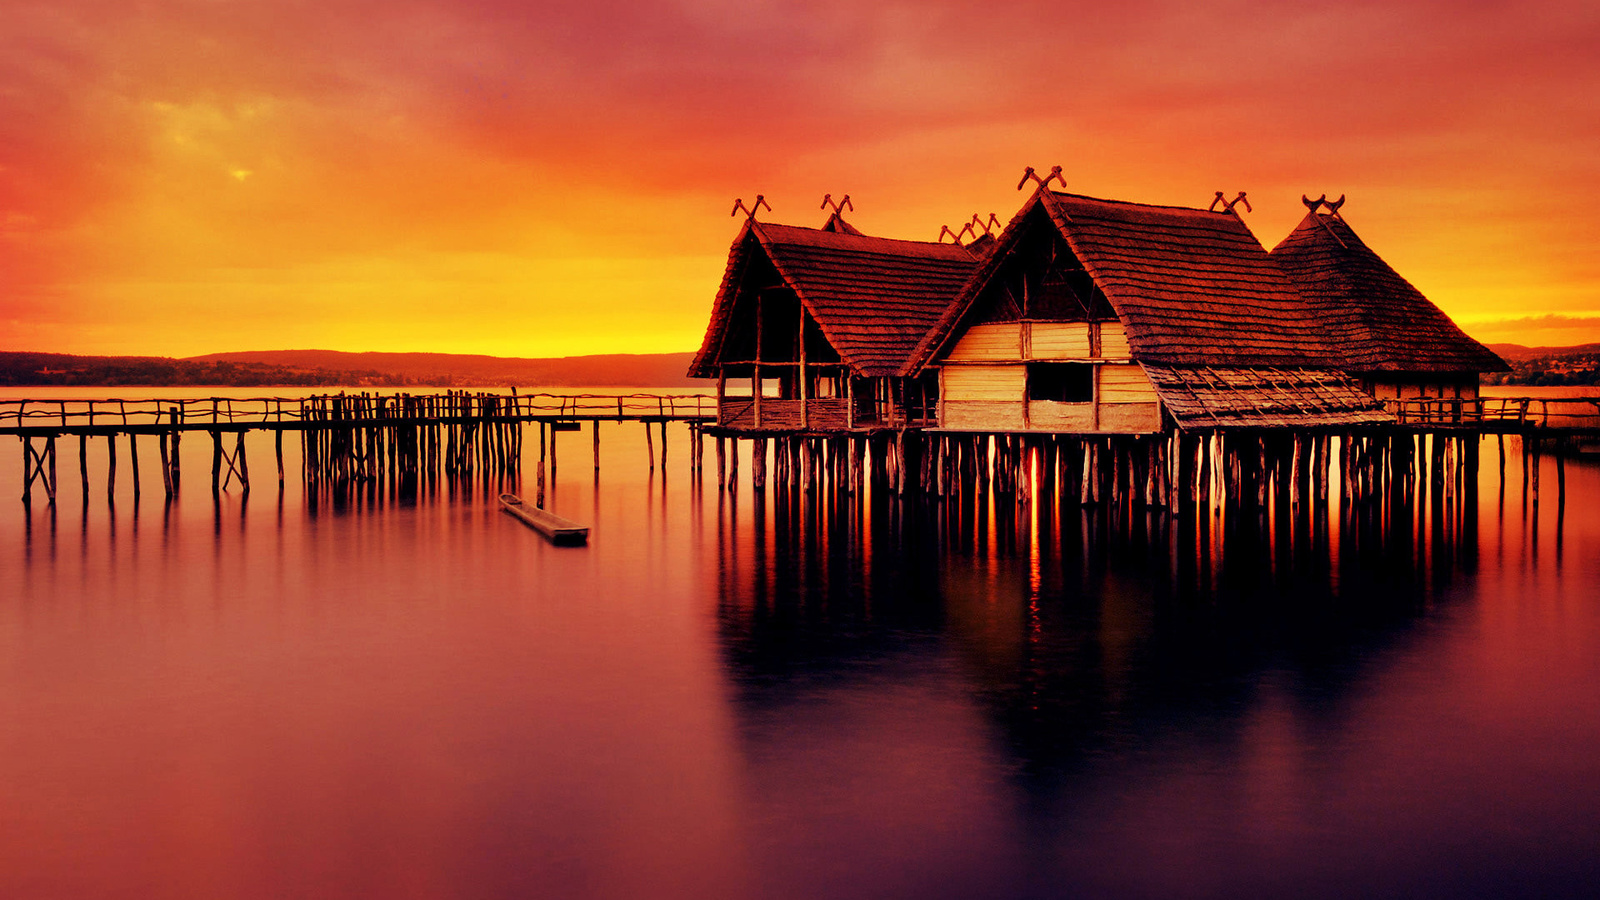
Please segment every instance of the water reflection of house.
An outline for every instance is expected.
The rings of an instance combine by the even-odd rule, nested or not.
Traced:
[[[1361,241],[1332,204],[1308,203],[1312,208],[1304,220],[1271,253],[1316,313],[1345,358],[1344,369],[1360,378],[1365,389],[1381,400],[1428,398],[1477,398],[1481,373],[1508,370],[1508,366],[1491,351],[1462,332],[1456,324]]]
[[[748,221],[734,245],[705,340],[689,374],[719,379],[720,426],[732,432],[836,434],[887,427],[924,427],[983,434],[1147,434],[1186,431],[1289,429],[1340,430],[1394,421],[1381,399],[1420,396],[1475,397],[1480,373],[1504,366],[1362,244],[1330,204],[1317,203],[1304,223],[1270,255],[1234,211],[1145,205],[1056,192],[1041,185],[997,239],[973,247],[864,237],[835,215],[822,230]],[[751,385],[729,391],[729,378]]]
[[[866,237],[835,214],[821,230],[748,220],[734,243],[704,342],[691,366],[690,376],[718,378],[719,425],[740,431],[834,433],[923,424],[932,416],[931,383],[900,375],[908,354],[944,312],[971,274],[979,254],[959,245]]]

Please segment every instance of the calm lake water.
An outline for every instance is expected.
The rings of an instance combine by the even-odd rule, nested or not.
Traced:
[[[550,508],[594,527],[588,548],[555,548],[496,509],[494,484],[405,498],[383,493],[309,497],[297,474],[298,441],[287,441],[289,480],[279,490],[268,435],[249,437],[254,491],[209,492],[210,440],[185,438],[182,495],[164,503],[152,438],[142,443],[143,500],[134,504],[124,443],[115,505],[105,499],[104,440],[91,444],[91,496],[79,496],[75,440],[62,441],[58,506],[20,504],[21,444],[0,444],[0,896],[9,898],[420,897],[1103,897],[1596,896],[1600,873],[1600,467],[1569,460],[1564,507],[1547,457],[1540,508],[1524,503],[1518,442],[1509,440],[1503,492],[1495,439],[1486,439],[1476,508],[1381,525],[1336,517],[1324,532],[1250,516],[1178,521],[1053,507],[800,497],[691,479],[685,430],[673,429],[666,472],[648,470],[642,425],[605,424],[597,479],[588,434],[563,434]]]

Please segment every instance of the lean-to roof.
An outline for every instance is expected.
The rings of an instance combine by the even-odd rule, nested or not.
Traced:
[[[1325,370],[1267,367],[1182,367],[1147,365],[1143,367],[1176,424],[1183,429],[1225,429],[1356,426],[1393,422],[1393,417],[1349,376]]]
[[[1341,216],[1312,212],[1271,253],[1325,324],[1327,334],[1344,355],[1346,370],[1356,372],[1467,373],[1506,370],[1503,360],[1461,331],[1447,316],[1362,242]]]
[[[756,254],[764,254],[797,297],[844,362],[863,376],[895,375],[911,351],[957,295],[977,264],[973,254],[959,245],[898,240],[864,236],[840,220],[846,230],[823,230],[749,221],[735,241],[702,347],[688,373],[699,378],[713,375],[745,268]]]
[[[907,374],[929,363],[1012,253],[1025,228],[1055,227],[1124,323],[1134,357],[1142,362],[1169,365],[1336,367],[1341,360],[1324,340],[1314,313],[1242,221],[1232,212],[1146,205],[1040,190],[1022,207],[964,291],[920,345],[907,368]]]

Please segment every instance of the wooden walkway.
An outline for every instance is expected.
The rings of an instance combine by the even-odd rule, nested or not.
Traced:
[[[610,395],[503,394],[487,392],[448,392],[441,394],[384,394],[364,392],[317,395],[304,398],[195,398],[148,400],[108,399],[0,400],[0,434],[39,437],[71,435],[156,434],[178,431],[304,430],[384,424],[417,425],[466,420],[511,422],[608,421],[716,421],[716,401],[709,396],[640,394]]]
[[[139,468],[138,436],[157,436],[163,486],[168,497],[177,492],[181,477],[178,449],[183,435],[202,431],[212,436],[212,490],[225,489],[236,480],[248,491],[250,479],[243,435],[253,430],[274,433],[278,480],[284,481],[283,434],[299,433],[307,484],[392,480],[399,482],[512,472],[520,466],[523,425],[538,425],[540,447],[538,487],[542,498],[546,453],[553,471],[555,434],[592,423],[595,468],[599,467],[599,422],[643,422],[652,470],[657,459],[651,429],[659,425],[661,463],[665,466],[667,423],[688,423],[694,444],[691,466],[699,471],[702,425],[716,422],[716,399],[700,395],[629,394],[611,395],[567,395],[452,391],[438,394],[339,393],[298,398],[235,398],[0,400],[0,435],[17,435],[23,442],[23,502],[29,503],[36,482],[53,503],[57,493],[56,442],[61,437],[77,437],[83,493],[88,494],[87,444],[90,438],[105,438],[108,448],[108,494],[115,489],[118,438],[126,435],[137,497]],[[222,439],[225,434],[234,436],[231,449]]]
[[[704,437],[715,436],[717,484],[736,486],[741,443],[748,443],[752,488],[766,487],[769,443],[774,452],[775,480],[809,490],[828,482],[852,492],[876,478],[897,495],[915,492],[937,497],[965,487],[1025,495],[1037,480],[1093,504],[1106,497],[1176,507],[1216,492],[1264,503],[1270,483],[1290,485],[1292,496],[1327,497],[1327,470],[1339,455],[1338,478],[1360,478],[1348,497],[1380,484],[1412,482],[1420,471],[1476,474],[1478,435],[1520,435],[1528,451],[1522,460],[1537,503],[1540,455],[1551,453],[1564,488],[1564,455],[1600,445],[1600,397],[1387,400],[1396,423],[1336,433],[1257,430],[1152,434],[953,434],[904,428],[875,434],[745,434],[719,425],[716,398],[700,395],[563,395],[513,392],[343,393],[294,398],[249,398],[0,400],[0,435],[17,435],[23,443],[23,502],[29,503],[36,483],[53,503],[57,495],[56,443],[76,435],[83,496],[89,496],[88,441],[107,441],[107,495],[115,493],[118,443],[125,434],[136,497],[139,489],[139,437],[157,437],[163,489],[171,497],[180,487],[179,445],[184,435],[202,431],[211,435],[213,491],[251,484],[244,437],[251,430],[274,434],[278,481],[285,480],[283,435],[299,433],[304,477],[308,487],[376,482],[403,485],[519,472],[525,425],[537,425],[538,461],[534,500],[541,505],[547,471],[554,477],[556,435],[591,425],[595,470],[600,466],[600,422],[643,422],[650,468],[666,467],[668,423],[688,424],[690,471],[701,475]],[[1502,471],[1506,449],[1497,441]]]

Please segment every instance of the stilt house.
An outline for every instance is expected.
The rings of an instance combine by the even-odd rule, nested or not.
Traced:
[[[1491,351],[1465,334],[1438,308],[1363,243],[1338,212],[1343,199],[1334,203],[1307,200],[1308,216],[1270,253],[1324,323],[1325,334],[1344,356],[1344,369],[1359,378],[1365,390],[1383,401],[1441,398],[1476,399],[1482,372],[1506,371],[1507,365]]]
[[[719,427],[752,434],[859,432],[932,423],[935,381],[901,373],[912,350],[948,307],[976,266],[975,253],[959,245],[885,239],[863,235],[835,213],[821,230],[747,220],[733,244],[702,347],[690,366],[690,376],[718,379]]]
[[[1393,421],[1340,367],[1343,359],[1327,340],[1316,313],[1232,210],[1215,211],[1111,201],[1051,191],[1041,186],[1002,233],[987,257],[917,347],[898,374],[908,380],[938,376],[937,428],[944,430],[989,433],[1151,434],[1168,429],[1332,428]]]

